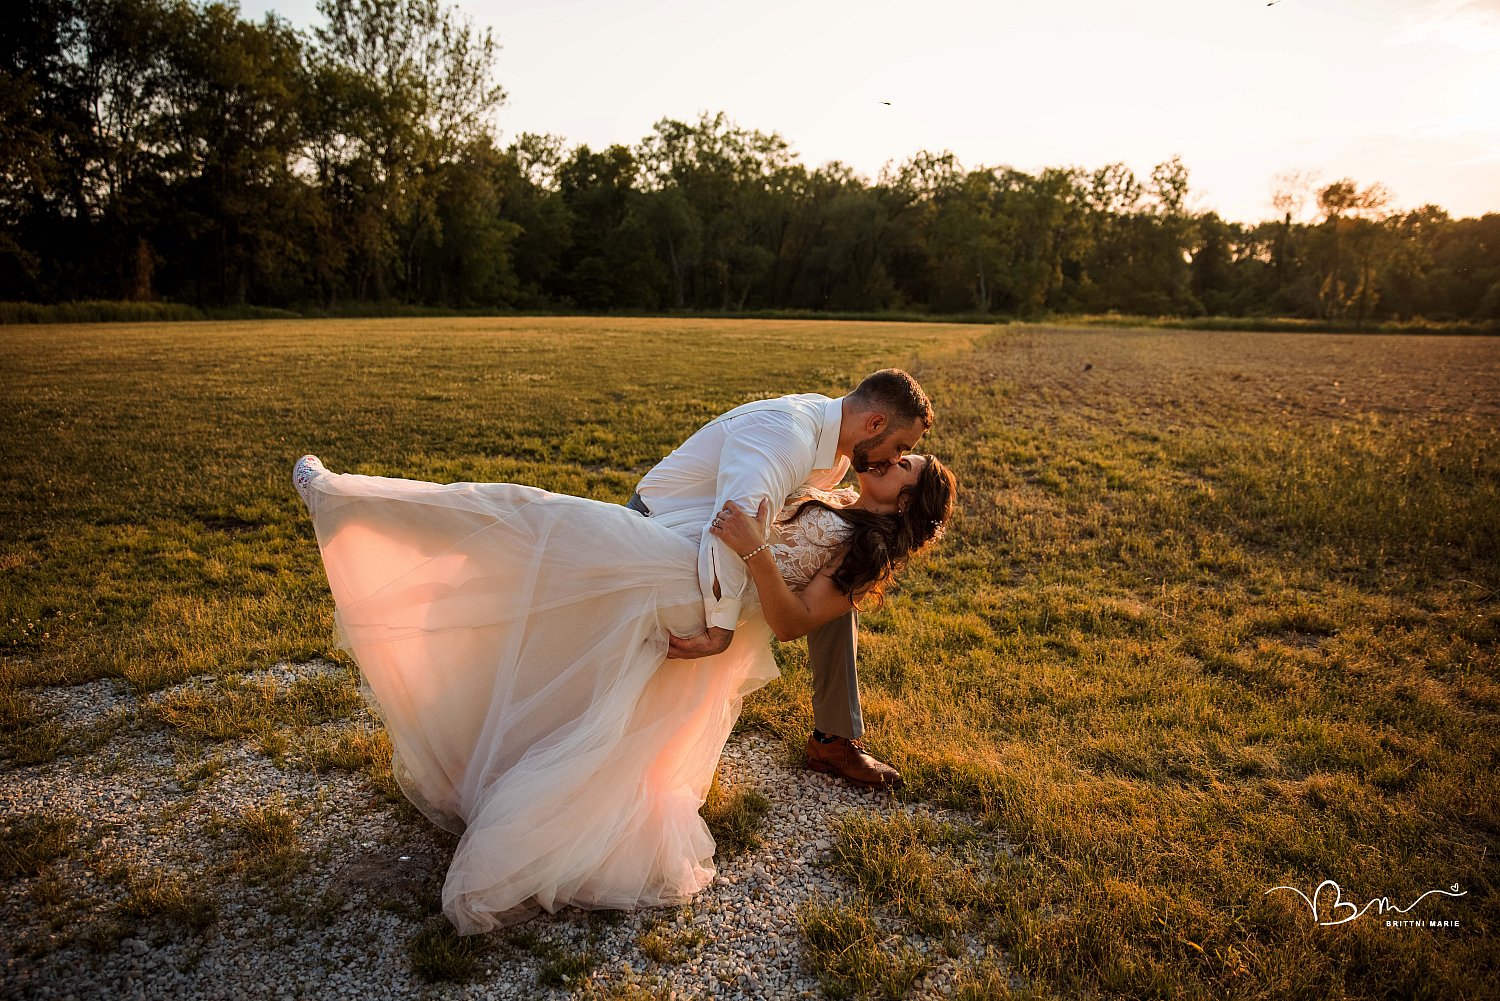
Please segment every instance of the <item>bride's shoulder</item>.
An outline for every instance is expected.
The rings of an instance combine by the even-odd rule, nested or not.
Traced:
[[[811,498],[805,497],[791,502],[784,511],[782,530],[794,539],[826,545],[851,533],[853,527],[838,512],[818,504],[806,504],[809,499],[829,501],[823,495]]]
[[[836,499],[841,506],[846,506],[853,503],[858,500],[859,496],[858,488],[852,486],[846,486],[828,492],[829,496]]]
[[[798,487],[788,498],[789,502],[815,498],[836,506],[844,506],[858,499],[858,490],[853,486],[828,490],[805,485]]]

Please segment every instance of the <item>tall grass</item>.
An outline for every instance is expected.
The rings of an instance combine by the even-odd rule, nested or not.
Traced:
[[[290,318],[300,314],[288,310],[262,306],[200,307],[180,303],[101,300],[89,300],[54,304],[43,304],[27,302],[0,302],[0,324],[80,324],[112,322],[149,323]]]
[[[1430,320],[1419,316],[1406,320],[1368,321],[1362,324],[1347,319],[1331,320],[1276,316],[1211,316],[1195,317],[1134,315],[1108,312],[1099,314],[1055,314],[1045,321],[1052,325],[1121,328],[1126,327],[1164,328],[1190,330],[1323,333],[1380,333],[1491,335],[1500,334],[1500,321]]]
[[[857,322],[986,325],[1037,322],[1066,326],[1163,328],[1197,330],[1326,333],[1500,334],[1500,321],[1438,321],[1418,317],[1357,324],[1351,321],[1274,316],[1148,316],[1116,313],[1088,314],[1055,313],[1037,310],[1017,313],[967,311],[944,313],[903,310],[835,311],[803,309],[763,309],[734,311],[700,310],[634,311],[620,310],[591,317],[596,320],[642,318]],[[521,310],[502,307],[466,308],[421,305],[387,301],[296,304],[289,308],[247,305],[202,308],[182,303],[94,300],[62,303],[0,302],[0,324],[75,324],[79,323],[224,321],[267,319],[312,319],[558,317],[577,318],[577,313],[537,308]]]
[[[985,328],[706,321],[454,318],[445,320],[279,321],[214,325],[15,327],[0,331],[1,398],[12,433],[0,437],[0,459],[8,475],[0,492],[0,559],[8,584],[0,594],[0,650],[15,669],[0,691],[21,693],[4,718],[25,719],[24,685],[123,676],[147,691],[202,673],[220,674],[324,655],[349,663],[332,645],[331,606],[309,520],[289,482],[292,461],[314,451],[335,469],[437,480],[509,480],[616,501],[627,498],[640,474],[729,401],[752,399],[787,386],[842,393],[873,365],[910,362],[916,349],[967,344]]]
[[[1479,997],[1497,977],[1486,943],[1498,924],[1492,844],[1500,823],[1500,687],[1495,654],[1500,633],[1500,352],[1484,339],[1061,329],[1024,324],[928,366],[923,382],[940,407],[932,450],[952,459],[964,488],[961,514],[939,557],[913,569],[883,608],[861,617],[860,673],[869,743],[904,773],[910,795],[968,809],[1016,843],[1024,863],[1005,875],[1009,895],[989,904],[986,883],[952,897],[915,862],[871,884],[876,902],[954,922],[978,905],[1013,971],[1063,997]],[[1375,914],[1343,926],[1318,926],[1278,884],[1312,888],[1334,878],[1349,899],[1409,904],[1426,890],[1460,884],[1465,897],[1425,899],[1426,918],[1460,919],[1460,928],[1387,927]],[[796,741],[809,725],[805,657],[794,645],[782,648],[783,677],[747,708],[751,719]],[[850,857],[910,859],[909,832],[869,828]]]

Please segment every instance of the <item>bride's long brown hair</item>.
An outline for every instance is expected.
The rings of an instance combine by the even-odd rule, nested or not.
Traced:
[[[953,510],[957,491],[956,477],[934,455],[924,455],[925,464],[915,484],[902,490],[901,494],[907,501],[903,514],[879,514],[860,509],[838,508],[814,497],[804,501],[785,521],[795,521],[810,507],[817,506],[832,511],[851,525],[853,532],[842,544],[848,548],[832,578],[839,590],[853,600],[856,593],[862,591],[861,600],[879,599],[889,582],[904,569],[909,559],[940,537]]]

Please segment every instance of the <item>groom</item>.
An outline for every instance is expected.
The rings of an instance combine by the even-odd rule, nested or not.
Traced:
[[[706,424],[644,476],[626,506],[700,539],[699,567],[708,631],[695,637],[671,637],[669,657],[689,659],[719,653],[730,644],[750,583],[742,560],[706,529],[713,516],[728,500],[753,513],[765,499],[774,512],[798,486],[834,489],[852,467],[858,472],[883,469],[913,448],[931,426],[934,417],[927,396],[912,376],[896,368],[870,374],[848,395],[834,399],[817,394],[797,394],[745,404]],[[806,745],[808,759],[860,786],[894,788],[903,784],[899,772],[868,754],[857,739],[863,734],[856,669],[857,612],[853,610],[808,634],[808,655],[813,677],[814,730]]]

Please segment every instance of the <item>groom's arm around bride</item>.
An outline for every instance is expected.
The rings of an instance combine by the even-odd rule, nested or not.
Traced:
[[[932,422],[930,403],[915,380],[903,371],[887,368],[868,377],[846,397],[830,398],[817,394],[801,394],[747,403],[708,423],[643,477],[631,505],[654,519],[663,518],[700,541],[699,574],[708,631],[695,637],[672,637],[670,657],[693,658],[720,652],[728,646],[751,584],[744,565],[733,551],[707,531],[713,515],[731,501],[743,510],[756,511],[764,500],[772,513],[801,485],[829,489],[841,482],[852,464],[857,472],[884,467],[915,447]]]
[[[746,567],[735,551],[708,531],[714,515],[731,502],[742,511],[759,511],[763,500],[771,517],[800,485],[829,490],[839,484],[852,466],[857,473],[884,472],[917,444],[934,421],[930,403],[915,379],[902,370],[888,369],[873,373],[843,398],[801,394],[747,403],[708,423],[645,475],[627,505],[654,520],[660,519],[699,544],[699,579],[708,630],[694,637],[670,637],[669,657],[689,660],[722,652],[731,643],[750,581]],[[858,740],[864,731],[857,678],[857,612],[856,608],[806,633],[812,684],[813,733],[807,740],[808,766],[862,786],[892,788],[903,784],[899,772],[868,754]]]
[[[663,476],[652,477],[680,455],[694,452],[711,461],[704,470],[713,472],[712,493],[695,494],[693,530],[699,534],[699,579],[704,598],[707,632],[696,637],[672,637],[669,657],[692,658],[719,652],[728,646],[752,586],[743,562],[726,544],[706,531],[713,515],[727,499],[779,509],[784,499],[809,479],[832,486],[842,478],[848,464],[834,456],[818,456],[818,443],[836,402],[823,397],[790,397],[748,405],[705,427],[641,481],[644,498]]]

